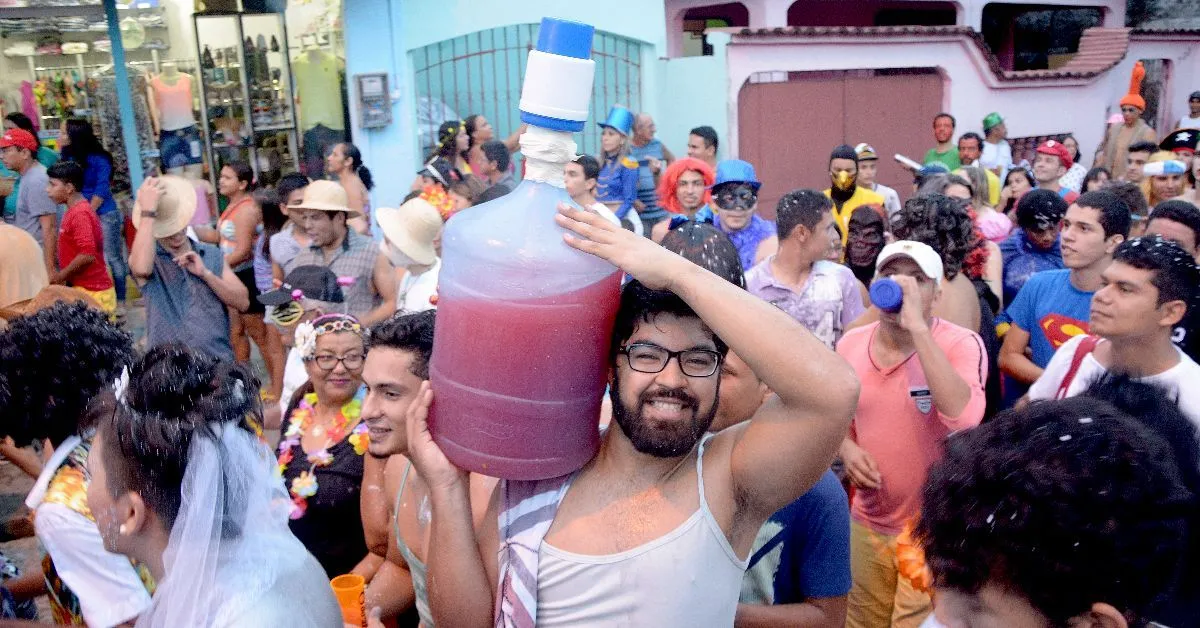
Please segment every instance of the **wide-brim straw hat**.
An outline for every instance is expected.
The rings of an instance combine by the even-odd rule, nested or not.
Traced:
[[[380,208],[376,213],[376,218],[388,241],[418,264],[427,265],[432,264],[437,258],[434,243],[442,227],[441,215],[433,205],[421,198],[413,198],[398,208]]]
[[[362,213],[349,207],[347,193],[340,183],[327,180],[312,181],[304,190],[303,200],[297,205],[289,206],[289,210],[316,210],[330,212],[343,212],[347,214],[347,219],[361,217]]]
[[[157,216],[154,220],[152,232],[155,239],[170,237],[186,229],[190,223],[197,208],[197,198],[196,189],[190,180],[172,175],[165,175],[158,178],[158,185],[160,192],[157,204]],[[140,203],[135,203],[133,211],[132,220],[135,227],[140,227],[143,210]]]

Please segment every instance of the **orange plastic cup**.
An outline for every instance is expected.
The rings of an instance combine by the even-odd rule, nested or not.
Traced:
[[[366,618],[364,606],[365,580],[362,576],[351,574],[337,576],[332,579],[330,584],[340,607],[344,622],[349,625],[366,627]]]

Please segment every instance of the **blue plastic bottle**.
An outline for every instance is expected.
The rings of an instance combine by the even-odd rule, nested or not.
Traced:
[[[558,203],[571,203],[563,183],[563,169],[577,152],[571,133],[582,130],[587,117],[595,66],[591,56],[592,26],[547,18],[542,21],[536,50],[531,51],[521,102],[521,120],[531,125],[522,138],[526,177],[509,195],[458,213],[448,221],[443,238],[443,264],[439,275],[436,341],[429,370],[435,398],[429,422],[434,439],[457,467],[491,476],[512,479],[543,479],[572,473],[593,457],[599,445],[598,416],[607,378],[609,343],[619,297],[620,273],[606,262],[568,247],[554,219]]]
[[[884,312],[895,313],[901,310],[903,302],[903,292],[901,286],[895,281],[887,277],[876,280],[870,287],[869,294],[871,303]]]

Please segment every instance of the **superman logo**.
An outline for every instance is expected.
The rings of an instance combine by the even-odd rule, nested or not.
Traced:
[[[1055,313],[1050,313],[1041,319],[1040,324],[1043,333],[1052,346],[1056,350],[1063,344],[1075,336],[1088,333],[1088,326],[1086,322]]]

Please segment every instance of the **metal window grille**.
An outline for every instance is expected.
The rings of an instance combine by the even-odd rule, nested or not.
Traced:
[[[416,95],[418,139],[422,157],[427,158],[436,146],[438,125],[447,120],[463,119],[474,114],[483,114],[494,127],[496,138],[503,139],[519,127],[519,102],[528,53],[536,43],[538,24],[519,24],[480,31],[411,50]],[[599,131],[594,122],[604,120],[611,105],[622,104],[637,112],[641,106],[642,42],[597,30],[593,42],[593,58],[596,63],[596,75],[588,123],[578,139],[581,153],[596,155],[599,151]]]

